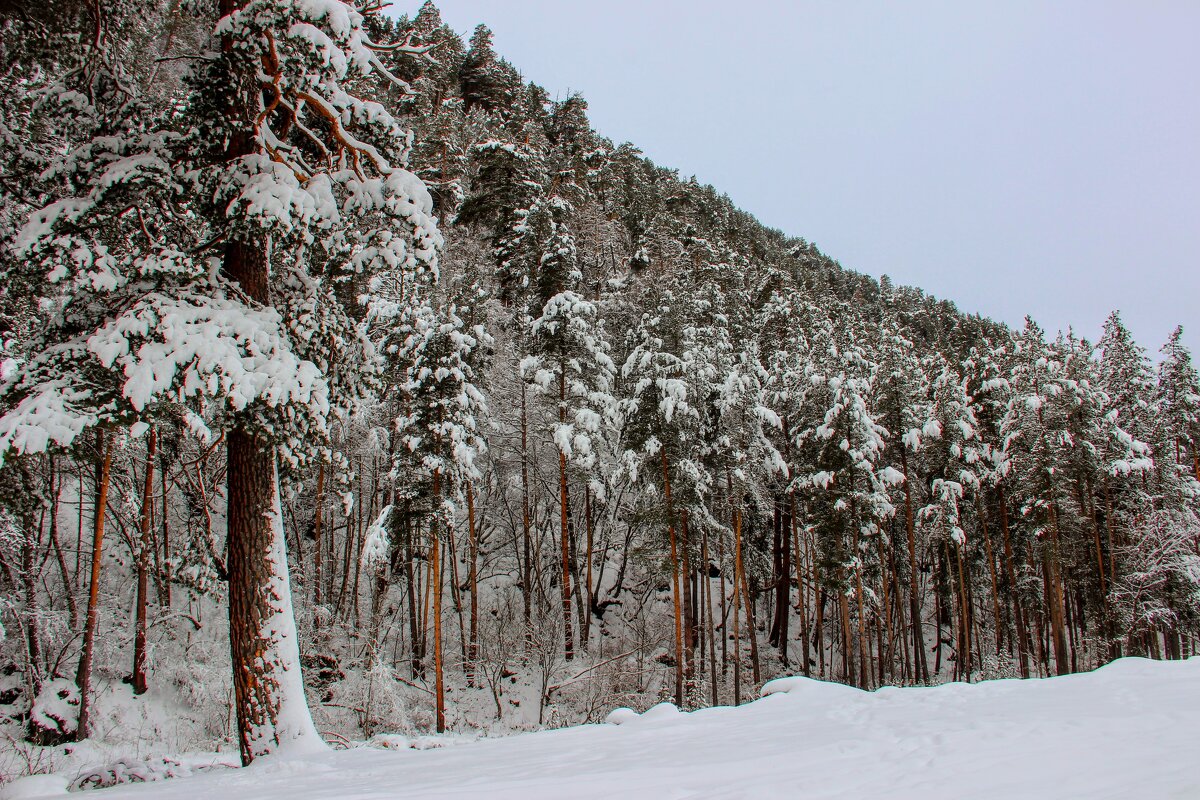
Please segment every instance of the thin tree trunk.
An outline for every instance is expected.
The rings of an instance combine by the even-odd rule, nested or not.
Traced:
[[[112,458],[112,444],[102,431],[99,436],[99,444],[103,454],[97,490],[97,495],[93,526],[93,540],[90,585],[82,651],[76,680],[80,693],[79,715],[75,736],[77,742],[89,737],[90,683],[94,649],[94,643],[98,614],[99,587],[101,578],[103,537]]]
[[[910,575],[910,620],[912,631],[917,681],[924,683],[929,683],[929,672],[923,637],[920,603],[918,595],[918,570],[916,552],[914,514],[906,451],[902,444],[900,450],[905,498],[905,513]]]
[[[740,559],[741,581],[746,613],[746,624],[750,648],[752,679],[756,690],[761,682],[761,667],[757,639],[757,630],[751,593],[745,573],[745,566],[744,559]]]
[[[741,693],[741,631],[739,615],[741,600],[741,584],[742,580],[741,557],[741,515],[740,510],[736,506],[733,511],[734,543],[733,607],[732,611],[734,631],[733,663],[734,669],[734,706],[740,705]]]
[[[685,658],[684,667],[684,681],[690,687],[694,681],[695,665],[696,633],[695,610],[692,573],[689,550],[690,549],[688,515],[687,508],[680,511],[680,548],[681,552],[680,571],[682,582],[683,620],[683,649]]]
[[[172,605],[172,596],[171,583],[172,579],[170,559],[171,555],[170,544],[168,475],[169,465],[164,462],[160,470],[160,479],[162,495],[161,506],[161,547],[162,559],[158,570],[160,586],[159,601],[163,607],[170,609]]]
[[[325,467],[322,463],[318,468],[315,503],[314,532],[314,551],[316,555],[314,561],[314,606],[320,607],[322,600],[322,564],[323,560],[322,529],[324,510],[325,478]],[[319,624],[321,616],[318,610],[314,615],[314,620]]]
[[[791,525],[791,534],[794,552],[795,574],[798,595],[801,632],[802,656],[802,672],[807,677],[810,673],[810,650],[808,613],[806,600],[807,592],[804,579],[804,562],[802,554],[796,511],[795,496],[793,492],[789,492],[789,505]]]
[[[1049,560],[1049,592],[1046,600],[1050,607],[1051,626],[1054,643],[1056,674],[1062,675],[1070,672],[1064,627],[1064,619],[1065,605],[1061,572],[1060,543],[1056,507],[1051,503],[1050,510],[1052,540],[1046,555]]]
[[[430,563],[433,600],[433,612],[435,687],[436,732],[441,733],[445,731],[445,709],[442,630],[442,579],[441,548],[436,510],[431,527],[431,552]],[[440,481],[440,470],[435,468],[433,476],[433,492],[436,504],[440,499],[441,492]]]
[[[1028,628],[1016,576],[1014,559],[1008,520],[1006,498],[1002,487],[997,486],[998,501],[1003,542],[1006,574],[1013,607],[1017,632],[1017,643],[1021,678],[1030,677],[1028,659],[1030,647]]]
[[[1003,625],[998,593],[998,582],[995,563],[995,556],[988,525],[986,510],[982,501],[981,495],[976,493],[976,507],[985,544],[985,553],[988,563],[995,630],[996,654],[999,658],[1003,648]],[[982,642],[980,646],[982,651]]]
[[[962,553],[963,545],[956,542],[955,552],[957,564],[960,604],[961,630],[961,643],[958,661],[962,677],[969,683],[972,669],[971,616]]]
[[[593,572],[594,544],[594,525],[592,513],[590,494],[590,486],[585,484],[584,508],[586,539],[585,568],[585,609],[583,619],[581,623],[581,639],[582,647],[586,650],[590,637],[591,618],[594,601]]]
[[[709,569],[708,531],[705,527],[702,532],[701,554],[702,562],[702,574],[701,593],[706,625],[710,679],[711,705],[715,707],[718,703],[717,671],[714,632],[711,578]]]
[[[531,605],[532,601],[532,571],[530,501],[528,465],[527,416],[527,387],[522,379],[521,384],[520,418],[521,436],[521,459],[523,576],[522,584],[523,592],[523,618],[526,634],[525,640],[527,649],[532,639]]]
[[[405,589],[409,613],[409,622],[411,649],[410,658],[411,673],[414,678],[420,677],[423,673],[424,649],[424,630],[420,621],[421,610],[418,601],[421,595],[417,586],[417,577],[414,565],[416,554],[413,545],[413,537],[410,515],[405,515],[405,550],[403,567],[406,585]]]
[[[63,586],[63,591],[68,609],[69,630],[76,631],[79,627],[79,610],[73,587],[72,577],[69,572],[60,540],[58,518],[62,487],[62,473],[58,470],[55,457],[51,454],[49,461],[51,490],[50,519],[50,534]]]
[[[467,653],[467,670],[468,686],[473,685],[475,674],[475,665],[478,660],[479,647],[478,626],[478,538],[475,519],[475,510],[472,485],[468,480],[466,487],[466,494],[470,565],[469,571],[470,591],[470,623]]]
[[[675,691],[676,705],[680,707],[684,706],[683,683],[683,650],[682,635],[680,570],[678,557],[671,488],[667,458],[665,446],[661,446],[659,451],[664,490],[672,572],[672,589],[675,647]]]
[[[137,565],[136,625],[135,630],[133,662],[133,691],[135,695],[144,694],[148,688],[146,672],[147,656],[147,611],[149,588],[148,582],[149,558],[153,545],[151,534],[153,500],[154,472],[157,438],[156,431],[152,426],[147,435],[147,448],[146,469],[143,490],[140,531],[141,539]]]

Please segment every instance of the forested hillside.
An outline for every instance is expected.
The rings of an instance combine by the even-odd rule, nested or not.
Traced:
[[[952,303],[850,271],[803,239],[765,227],[723,195],[591,129],[584,97],[551,98],[498,54],[484,25],[465,41],[444,25],[433,2],[399,18],[341,0],[48,0],[11,5],[3,22],[0,107],[0,588],[0,725],[25,760],[69,740],[171,741],[176,749],[240,748],[244,763],[293,739],[360,740],[387,733],[501,731],[600,720],[616,706],[738,704],[775,676],[801,674],[867,687],[1074,673],[1127,654],[1176,659],[1195,653],[1200,617],[1200,382],[1178,331],[1153,359],[1112,314],[1098,343],[962,314]]]

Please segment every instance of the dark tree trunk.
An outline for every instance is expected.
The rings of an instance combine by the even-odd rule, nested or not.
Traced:
[[[900,448],[902,469],[904,478],[905,514],[910,576],[909,608],[917,681],[925,683],[929,682],[929,671],[924,642],[920,604],[918,594],[918,569],[916,553],[915,531],[913,505],[906,452],[902,444]]]
[[[151,533],[153,501],[154,471],[157,437],[155,429],[151,427],[147,439],[147,457],[142,502],[140,527],[141,539],[137,564],[137,591],[132,683],[134,695],[144,694],[148,688],[146,670],[147,609],[149,588],[148,579],[150,554],[154,546]]]

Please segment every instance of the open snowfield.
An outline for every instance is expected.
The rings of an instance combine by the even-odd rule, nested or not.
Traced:
[[[547,798],[938,798],[1200,798],[1200,751],[1196,725],[1200,704],[1200,657],[1179,663],[1124,659],[1092,673],[1024,682],[1013,680],[869,692],[797,677],[769,683],[765,698],[739,708],[715,708],[682,715],[664,704],[640,716],[617,711],[620,722],[458,744],[431,750],[347,750],[299,760],[265,760],[250,768],[89,793],[98,800],[161,798],[165,800],[369,800],[399,798]]]

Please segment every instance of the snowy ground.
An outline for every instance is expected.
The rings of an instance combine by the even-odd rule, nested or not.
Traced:
[[[1014,680],[865,692],[799,677],[769,683],[765,698],[740,708],[716,708],[683,715],[665,704],[642,714],[616,712],[620,724],[598,725],[456,744],[433,750],[347,750],[298,761],[277,760],[245,769],[90,793],[97,800],[156,798],[184,800],[283,800],[417,798],[772,798],[1082,798],[1200,798],[1200,763],[1197,758],[1196,720],[1200,707],[1200,657],[1182,663],[1126,659],[1089,674],[1023,682]]]

